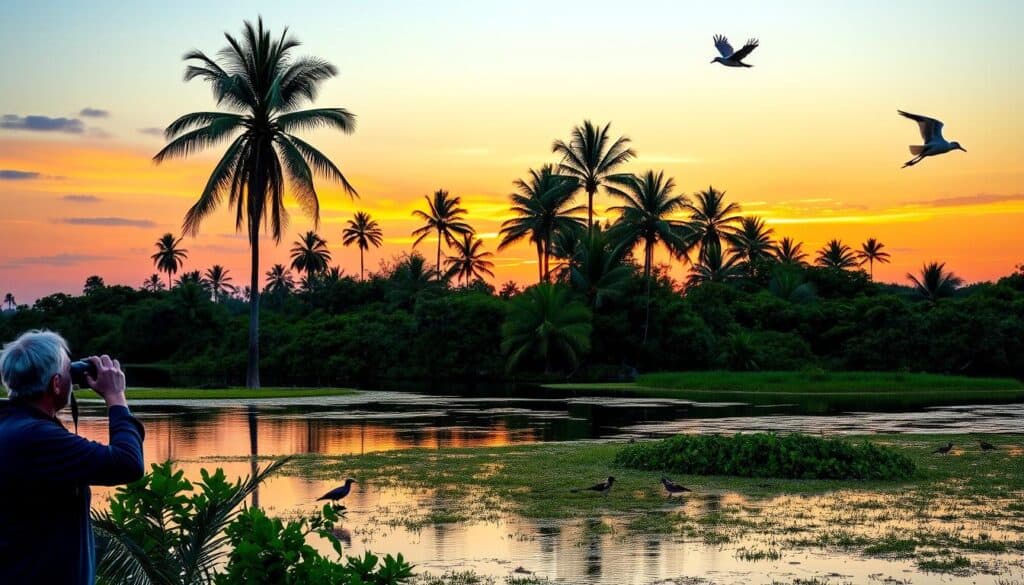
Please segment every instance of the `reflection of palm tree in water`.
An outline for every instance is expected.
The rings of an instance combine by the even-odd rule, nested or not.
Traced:
[[[256,409],[254,405],[248,405],[248,425],[250,444],[250,452],[251,474],[254,478],[258,472],[257,460],[258,458],[258,430]],[[252,493],[252,507],[259,508],[259,486],[257,486]]]
[[[587,519],[585,522],[585,529],[588,534],[586,564],[587,575],[592,576],[597,576],[601,575],[603,553],[601,527],[602,521],[599,519]]]
[[[722,507],[722,494],[708,493],[703,497],[704,509],[704,514],[707,515],[713,514],[721,511]]]

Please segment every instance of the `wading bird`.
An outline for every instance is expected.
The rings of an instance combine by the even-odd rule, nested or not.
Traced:
[[[753,67],[741,61],[760,45],[757,39],[749,39],[745,45],[736,52],[724,35],[714,35],[714,43],[721,56],[712,60],[711,63],[719,63],[728,67]]]
[[[570,490],[574,493],[582,491],[595,491],[607,495],[611,488],[616,478],[609,476],[607,480],[586,488],[581,488]]]
[[[350,493],[352,484],[357,483],[353,478],[347,478],[342,486],[336,488],[328,492],[316,500],[318,501],[327,500],[335,502],[344,498]]]
[[[948,444],[944,446],[941,446],[932,453],[944,454],[948,454],[952,449],[954,445],[953,442],[948,442]]]
[[[663,476],[660,480],[668,494],[670,496],[687,492],[692,492],[692,490],[682,485],[675,482],[668,478]]]
[[[942,135],[943,122],[935,119],[906,112],[901,110],[897,110],[899,114],[918,123],[924,145],[909,145],[909,150],[915,157],[904,164],[903,168],[917,164],[925,157],[943,154],[953,150],[960,150],[967,152],[958,142],[947,142]]]

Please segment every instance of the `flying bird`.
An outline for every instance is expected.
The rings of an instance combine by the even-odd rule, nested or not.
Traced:
[[[670,496],[687,492],[691,492],[692,490],[682,485],[675,482],[668,478],[663,476],[660,481],[663,485]]]
[[[984,440],[980,440],[980,446],[983,452],[984,451],[988,451],[995,450],[998,448],[994,445]]]
[[[960,150],[967,152],[957,141],[949,142],[942,136],[943,122],[935,119],[906,112],[901,110],[897,110],[899,114],[918,123],[924,145],[909,145],[909,150],[915,157],[904,164],[903,168],[917,164],[925,157],[943,154],[953,150]]]
[[[944,454],[948,454],[952,449],[954,445],[953,442],[948,442],[948,444],[943,446],[938,447],[933,453]]]
[[[353,478],[347,478],[342,486],[336,488],[328,492],[316,500],[318,501],[325,500],[330,500],[336,502],[346,497],[350,493],[352,484],[357,483]]]
[[[745,45],[736,52],[724,35],[714,35],[714,43],[721,56],[712,60],[711,63],[719,63],[728,67],[753,67],[741,61],[760,45],[757,39],[749,39]]]
[[[570,490],[574,493],[582,491],[595,491],[607,495],[609,492],[616,478],[609,476],[607,480],[586,488],[581,488]]]

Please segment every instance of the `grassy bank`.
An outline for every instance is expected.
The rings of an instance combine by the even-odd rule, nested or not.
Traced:
[[[174,400],[211,399],[215,400],[230,399],[290,398],[305,397],[340,396],[355,394],[356,390],[344,388],[302,388],[269,387],[253,390],[242,388],[208,389],[182,388],[128,388],[127,393],[129,400],[140,400],[151,399]],[[95,393],[89,389],[76,390],[76,395],[81,399],[102,399]]]
[[[889,446],[913,460],[918,470],[909,481],[876,481],[801,480],[677,475],[673,479],[695,490],[682,498],[668,499],[659,482],[661,472],[630,469],[614,464],[623,443],[548,444],[492,448],[394,451],[347,457],[299,456],[284,472],[308,479],[336,480],[350,475],[361,480],[362,489],[405,488],[424,497],[385,522],[415,529],[429,525],[485,521],[510,513],[532,520],[578,522],[601,532],[675,535],[709,544],[731,543],[769,554],[773,547],[840,548],[869,556],[914,558],[922,569],[939,566],[957,555],[1000,554],[1020,555],[1024,550],[1024,461],[1021,435],[981,436],[999,447],[995,452],[981,452],[978,435],[891,435],[851,438]],[[617,481],[607,497],[591,492],[571,492],[573,487],[585,487],[612,475]],[[950,455],[933,454],[935,447],[950,439],[957,446]],[[974,570],[960,565],[958,571]]]
[[[847,406],[913,407],[986,402],[1008,402],[1024,400],[1024,384],[1012,378],[979,378],[930,374],[886,372],[751,372],[702,371],[698,372],[666,372],[641,375],[634,384],[558,384],[545,387],[584,393],[626,394],[649,397],[676,398],[705,402],[724,401],[738,401],[759,404],[803,402],[813,405],[842,407]]]

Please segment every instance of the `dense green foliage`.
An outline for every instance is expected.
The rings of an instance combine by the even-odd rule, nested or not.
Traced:
[[[368,553],[362,558],[350,557],[343,563],[340,541],[333,531],[340,518],[338,511],[329,504],[312,516],[286,522],[266,516],[259,507],[242,508],[245,501],[265,479],[288,461],[284,458],[247,479],[229,482],[221,468],[212,473],[202,468],[200,482],[192,483],[170,462],[152,466],[152,471],[141,479],[121,488],[110,498],[108,511],[93,511],[93,525],[98,545],[97,581],[101,584],[194,585],[231,585],[245,583],[302,584],[396,585],[408,581],[412,568],[401,558],[386,557],[378,567],[378,557]],[[306,541],[312,533],[331,542],[337,558],[322,555]]]
[[[554,286],[570,288],[564,301],[576,300],[591,312],[589,343],[581,346],[575,378],[617,378],[634,372],[707,370],[904,371],[983,376],[1024,377],[1024,273],[960,289],[950,298],[927,299],[910,288],[871,283],[864,272],[777,264],[768,274],[739,278],[726,284],[710,282],[680,292],[678,284],[660,274],[652,281],[649,332],[643,343],[646,286],[639,266],[628,263],[624,278],[617,275],[613,286],[606,275],[572,277],[566,270]],[[525,359],[508,371],[508,355],[502,352],[502,328],[512,304],[523,294],[512,290],[501,296],[480,281],[461,288],[435,278],[428,262],[416,254],[396,259],[362,282],[352,278],[317,277],[297,292],[280,291],[263,295],[262,312],[263,381],[270,385],[348,386],[386,378],[496,379],[545,371],[544,359]],[[133,385],[236,385],[244,382],[248,303],[233,295],[214,303],[211,291],[191,282],[166,291],[136,290],[121,286],[100,286],[94,283],[82,296],[55,294],[0,314],[0,339],[7,340],[30,328],[50,328],[66,335],[75,354],[109,353],[122,359]],[[552,372],[571,372],[572,359],[557,351],[548,367]]]
[[[833,479],[892,480],[909,478],[915,472],[915,465],[910,459],[893,449],[868,442],[854,443],[840,439],[825,439],[797,433],[784,435],[766,433],[740,434],[729,437],[718,435],[677,435],[660,441],[642,442],[624,447],[616,456],[616,464],[631,468],[684,474],[803,479]]]

